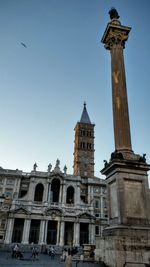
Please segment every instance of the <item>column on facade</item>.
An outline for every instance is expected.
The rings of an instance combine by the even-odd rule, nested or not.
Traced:
[[[47,202],[48,200],[49,186],[48,180],[47,183],[46,183],[44,188],[46,188],[44,190],[43,201]]]
[[[12,240],[12,236],[14,224],[14,218],[9,218],[7,222],[6,231],[4,243],[6,244],[10,244]]]
[[[28,199],[29,201],[33,201],[34,200],[35,186],[35,179],[33,176],[30,181],[29,189],[28,194],[29,198]]]
[[[57,237],[56,244],[59,245],[59,241],[60,231],[60,221],[58,221],[57,224]]]
[[[80,185],[81,184],[77,183],[77,191],[75,195],[76,197],[75,204],[80,205]]]
[[[44,237],[44,241],[43,241],[46,245],[47,241],[47,232],[48,224],[48,220],[45,221],[45,226]]]
[[[104,206],[103,202],[103,198],[102,194],[100,198],[100,202],[101,214],[101,218],[105,217],[104,216]],[[102,188],[101,189],[102,191]]]
[[[23,234],[22,241],[23,244],[28,244],[29,242],[29,236],[30,228],[31,220],[29,219],[25,219],[24,224]]]
[[[48,196],[48,202],[50,205],[51,199],[51,183],[49,183]]]
[[[90,244],[94,244],[95,242],[95,227],[94,222],[93,222],[89,224],[89,242]]]
[[[79,246],[79,242],[80,230],[80,223],[79,222],[75,222],[74,224],[74,228],[73,243],[74,246]]]
[[[39,244],[43,244],[44,243],[44,239],[45,227],[45,220],[41,220],[40,229],[39,240]]]
[[[62,221],[60,223],[60,235],[59,244],[60,246],[64,246],[64,233],[65,223],[66,222]]]
[[[87,200],[88,198],[88,204],[90,204],[92,199],[91,196],[91,187],[92,186],[88,185],[88,195]]]
[[[60,186],[59,197],[59,203],[62,203],[62,196],[63,184],[61,182]]]
[[[66,185],[64,181],[63,186],[63,190],[62,199],[62,203],[65,204],[66,202]]]

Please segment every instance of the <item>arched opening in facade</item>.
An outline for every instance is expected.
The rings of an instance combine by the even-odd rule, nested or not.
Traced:
[[[57,221],[50,221],[52,220],[48,221],[47,236],[47,244],[51,244],[56,245],[57,237]]]
[[[12,238],[12,242],[15,243],[21,243],[22,239],[24,224],[24,219],[19,218],[15,218],[14,225],[13,233]]]
[[[32,218],[31,223],[29,238],[29,243],[33,243],[32,242],[35,244],[38,244],[39,238],[40,229],[40,225],[41,221],[39,220],[33,219]]]
[[[89,243],[89,224],[87,223],[80,223],[80,245],[87,244]]]
[[[40,184],[37,184],[35,188],[34,201],[42,202],[43,198],[43,194],[44,188],[43,184],[39,183]]]
[[[71,247],[73,244],[73,227],[74,223],[72,222],[65,222],[65,232],[64,241],[65,245],[67,245]]]
[[[66,202],[68,204],[74,204],[74,188],[71,186],[70,185],[67,189]]]
[[[58,203],[59,202],[59,198],[60,186],[60,180],[55,178],[56,179],[53,179],[51,186],[51,201],[54,202]]]

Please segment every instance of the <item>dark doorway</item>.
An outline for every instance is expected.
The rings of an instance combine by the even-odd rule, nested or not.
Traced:
[[[74,204],[74,188],[71,186],[70,185],[67,189],[66,203],[69,204]]]
[[[89,242],[89,224],[85,223],[80,223],[80,245],[84,244],[88,244]]]
[[[73,227],[74,223],[72,222],[65,222],[65,245],[67,245],[72,246],[73,244]]]
[[[55,245],[57,241],[57,221],[48,221],[47,237],[47,244],[50,244]]]
[[[53,179],[51,186],[52,202],[54,202],[58,203],[59,201],[59,195],[60,187],[60,183],[59,179]],[[60,201],[61,203],[61,200]]]
[[[35,189],[34,201],[42,202],[43,198],[43,194],[44,188],[43,184],[39,183],[41,184],[37,184],[36,186]]]
[[[30,243],[34,242],[32,243],[37,244],[39,240],[40,225],[40,220],[33,220],[35,219],[31,220],[30,234],[29,239],[29,243]]]
[[[24,219],[16,218],[15,217],[14,226],[12,238],[12,242],[15,243],[21,243],[22,239],[24,224]]]

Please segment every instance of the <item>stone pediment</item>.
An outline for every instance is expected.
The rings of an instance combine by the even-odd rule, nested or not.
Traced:
[[[87,212],[83,212],[85,213],[81,213],[77,216],[80,218],[87,219],[95,219],[95,216],[94,216]]]
[[[24,214],[29,215],[32,213],[25,208],[23,207],[18,207],[18,208],[11,210],[11,213],[20,214]]]
[[[64,215],[63,214],[63,211],[59,208],[47,208],[45,211],[45,215],[49,215],[53,217],[60,216]]]

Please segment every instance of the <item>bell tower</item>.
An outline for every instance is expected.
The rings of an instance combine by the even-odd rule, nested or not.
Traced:
[[[80,121],[78,122],[77,123],[74,130],[75,130],[74,150],[74,165],[73,167],[74,171],[74,175],[78,175],[79,172],[82,177],[93,177],[94,175],[94,127],[95,125],[91,123],[86,107],[86,103],[84,103],[83,111],[81,117]]]

